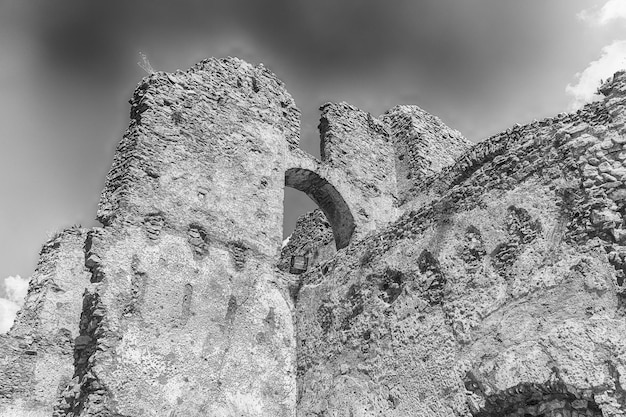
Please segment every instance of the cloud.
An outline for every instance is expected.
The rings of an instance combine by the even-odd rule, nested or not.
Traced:
[[[10,276],[4,279],[4,284],[7,296],[7,298],[0,298],[0,335],[8,332],[12,325],[19,309],[22,305],[28,289],[29,279],[23,279],[18,275],[16,276]]]
[[[610,77],[617,71],[626,68],[626,40],[617,40],[602,48],[602,53],[599,59],[590,63],[582,72],[575,74],[578,81],[575,85],[568,84],[565,91],[573,97],[570,105],[571,109],[576,109],[597,98],[596,91],[600,84],[601,80]]]
[[[614,20],[622,19],[626,19],[626,0],[609,0],[599,9],[587,9],[582,11],[577,15],[581,20],[595,24],[604,25]]]
[[[8,332],[13,324],[16,314],[20,307],[18,304],[11,301],[7,299],[0,298],[0,334],[4,334]]]
[[[4,279],[7,296],[9,300],[19,304],[23,302],[28,290],[29,279],[23,279],[19,275],[15,276],[10,276]]]

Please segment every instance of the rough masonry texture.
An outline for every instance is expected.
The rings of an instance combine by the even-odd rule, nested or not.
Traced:
[[[84,245],[86,230],[72,227],[59,233],[43,246],[35,273],[30,279],[28,294],[23,307],[19,312],[9,335],[0,335],[0,416],[35,416],[50,416],[59,396],[74,376],[74,363],[75,343],[79,342],[79,322],[81,317],[83,293],[89,284],[90,275],[84,264]]]
[[[140,83],[131,101],[131,123],[118,148],[102,194],[98,216],[103,228],[65,230],[45,245],[25,303],[8,335],[0,336],[0,416],[72,417],[303,416],[354,417],[377,416],[559,416],[626,416],[626,106],[626,73],[619,72],[599,89],[606,96],[576,112],[514,127],[474,145],[417,106],[397,106],[377,118],[346,103],[327,103],[320,108],[321,161],[299,150],[299,110],[281,82],[267,69],[230,58],[205,60],[186,72],[152,74]],[[281,248],[284,186],[304,191],[320,208],[302,217],[288,243]],[[292,256],[306,257],[309,268],[302,274],[288,273]]]

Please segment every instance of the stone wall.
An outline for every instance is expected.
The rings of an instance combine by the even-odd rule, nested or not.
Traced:
[[[78,228],[72,228],[60,232],[43,246],[37,268],[30,280],[28,294],[11,330],[7,335],[0,335],[0,416],[18,416],[49,417],[61,392],[74,376],[74,344],[79,332],[83,293],[89,284],[89,274],[86,268],[83,248],[86,230]]]
[[[604,101],[590,104],[579,112],[515,127],[473,148],[453,165],[420,186],[429,197],[415,199],[397,221],[338,253],[325,271],[311,271],[299,293],[296,313],[298,357],[298,415],[424,416],[573,415],[624,416],[626,395],[622,389],[626,364],[624,331],[622,235],[624,206],[620,171],[625,108],[624,75],[618,75],[605,90],[611,92]]]
[[[308,265],[311,269],[317,264],[329,259],[333,256],[336,250],[334,250],[332,229],[321,209],[317,209],[312,212],[303,215],[299,217],[287,244],[281,249],[281,255],[278,267],[281,271],[288,272],[289,270],[291,258],[294,256],[306,256],[309,261]]]
[[[382,116],[382,120],[389,128],[395,152],[395,163],[397,190],[400,201],[405,201],[406,195],[410,190],[423,183],[426,179],[439,172],[444,168],[454,163],[457,158],[471,147],[473,143],[463,137],[461,133],[445,125],[439,118],[428,113],[417,106],[399,105],[388,111]]]
[[[358,218],[358,223],[367,225],[363,231],[367,232],[383,226],[396,218],[395,204],[396,200],[396,174],[394,168],[394,148],[385,125],[379,120],[351,105],[344,103],[327,103],[319,108],[322,112],[319,125],[321,154],[322,162],[345,173],[350,180],[352,188],[357,192],[347,197],[352,205],[356,206],[353,215]]]
[[[273,257],[279,249],[279,228],[267,228],[268,222],[282,222],[282,193],[285,155],[289,148],[297,147],[299,140],[299,111],[279,80],[263,66],[254,67],[238,59],[204,61],[188,71],[171,74],[158,73],[146,78],[136,89],[132,102],[130,126],[119,146],[102,194],[98,218],[104,225],[130,223],[137,224],[159,217],[160,213],[177,212],[175,216],[161,226],[184,230],[190,226],[180,221],[196,222],[210,234],[220,235],[223,240],[255,240],[256,250]],[[251,212],[255,221],[241,222]]]

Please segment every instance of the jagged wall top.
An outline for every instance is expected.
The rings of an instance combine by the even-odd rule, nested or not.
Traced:
[[[206,98],[212,99],[218,104],[224,104],[225,100],[253,100],[258,106],[282,115],[287,120],[277,123],[286,129],[290,144],[295,147],[299,146],[300,134],[300,111],[296,106],[294,99],[287,91],[283,82],[272,72],[262,64],[254,66],[236,57],[229,57],[220,59],[214,58],[202,60],[190,68],[184,71],[178,70],[174,73],[156,72],[144,78],[135,90],[131,101],[131,120],[140,115],[146,101],[150,99],[148,89],[169,84],[174,84],[186,89],[191,88],[205,90]],[[234,90],[240,94],[233,95]]]
[[[425,181],[425,179],[439,172],[444,168],[452,164],[457,158],[471,147],[473,143],[463,137],[461,133],[445,125],[439,118],[428,113],[416,105],[398,105],[385,113],[381,118],[388,126],[394,141],[396,156],[395,162],[398,192],[401,200],[409,190]]]
[[[611,98],[611,96],[620,96],[620,93],[624,93],[626,90],[626,70],[621,70],[614,73],[612,77],[608,78],[598,89],[599,92],[608,98]]]
[[[143,223],[148,215],[162,220],[164,227],[185,230],[191,222],[202,223],[211,217],[208,213],[219,213],[214,220],[206,223],[207,233],[235,240],[245,235],[262,236],[264,232],[257,222],[250,222],[254,226],[235,230],[230,227],[237,218],[246,218],[252,204],[259,207],[258,215],[263,217],[262,211],[273,212],[282,207],[282,194],[266,185],[285,183],[280,161],[288,150],[297,148],[299,143],[300,114],[292,98],[275,75],[261,65],[253,66],[236,58],[204,60],[189,70],[168,74],[159,72],[146,77],[138,86],[131,101],[131,123],[118,147],[101,197],[98,218],[103,224]],[[274,252],[272,241],[280,241],[279,230],[261,239],[266,253]],[[251,181],[252,177],[261,176],[268,171],[263,182],[266,191],[259,193],[260,182]],[[252,202],[246,195],[255,195],[258,201]],[[240,181],[242,186],[234,186],[233,181]],[[207,198],[209,192],[216,195]]]

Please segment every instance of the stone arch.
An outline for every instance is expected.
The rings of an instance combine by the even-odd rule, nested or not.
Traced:
[[[555,416],[588,417],[602,417],[602,412],[592,395],[590,391],[586,392],[567,385],[559,380],[555,380],[542,383],[521,383],[508,389],[485,396],[481,395],[482,387],[475,381],[465,381],[466,389],[484,398],[484,404],[480,408],[471,409],[473,417],[547,417]]]
[[[290,168],[285,173],[285,185],[305,193],[316,203],[326,216],[332,227],[335,242],[337,249],[345,248],[349,243],[356,226],[353,216],[349,207],[337,189],[325,179],[315,172],[304,168]]]

